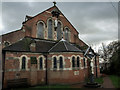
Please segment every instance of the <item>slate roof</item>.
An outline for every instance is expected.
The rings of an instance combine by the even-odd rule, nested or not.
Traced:
[[[35,51],[34,52],[42,53],[49,52],[81,52],[81,50],[72,44],[62,39],[63,40],[58,41],[48,40],[36,38],[26,37],[21,40],[11,45],[4,48],[2,49],[5,51],[10,51],[25,52],[31,52],[30,49],[30,45],[33,41],[34,42],[36,46],[35,47]]]
[[[44,41],[40,40],[42,41],[37,41],[36,44],[36,52],[48,52],[50,48],[51,49],[56,43],[56,42],[49,41],[43,40]]]
[[[56,42],[55,41],[47,40],[40,39],[36,38],[26,37],[21,40],[11,45],[4,48],[2,49],[5,51],[12,51],[25,52],[30,52],[30,44],[34,41],[36,44],[36,51],[34,52],[41,52],[39,53],[46,52],[51,48],[52,48],[52,47]]]
[[[80,52],[82,51],[70,43],[64,40],[61,40],[53,46],[49,51],[50,52]]]
[[[4,48],[2,49],[5,51],[22,51],[25,52],[23,51],[29,52],[31,50],[29,49],[30,39],[28,38],[23,38],[23,39],[11,45]]]

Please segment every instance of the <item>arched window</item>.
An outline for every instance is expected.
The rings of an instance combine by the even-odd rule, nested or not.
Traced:
[[[59,68],[62,69],[63,67],[63,58],[61,56],[59,59],[60,64]]]
[[[83,60],[84,68],[86,66],[86,62],[84,57]]]
[[[73,55],[72,60],[72,68],[76,67],[75,66],[75,57]]]
[[[43,69],[43,57],[40,57],[39,60],[39,69]]]
[[[26,57],[22,57],[22,68],[20,69],[26,69]]]
[[[49,20],[48,23],[48,38],[51,39],[52,39],[52,20]]]
[[[9,46],[10,44],[10,42],[6,41],[4,43],[5,47]]]
[[[77,57],[77,67],[80,67],[80,59],[81,58]]]
[[[37,24],[38,29],[37,32],[37,37],[40,38],[44,38],[44,27],[42,22],[41,22]]]
[[[61,24],[62,23],[58,22],[57,29],[57,40],[61,39],[62,37]]]
[[[56,69],[57,69],[57,58],[55,56],[53,59],[53,68]]]
[[[65,39],[65,40],[69,41],[69,29],[67,28],[66,27],[64,31]]]

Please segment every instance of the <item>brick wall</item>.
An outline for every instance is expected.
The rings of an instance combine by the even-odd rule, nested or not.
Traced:
[[[45,24],[45,30],[47,30],[47,20],[52,17],[51,11],[55,8],[57,7],[54,7],[49,9],[48,10],[41,13],[37,15],[33,18],[29,20],[24,23],[23,28],[24,28],[26,32],[25,33],[26,36],[36,37],[37,29],[37,22],[39,21],[43,21]],[[60,20],[62,22],[63,26],[63,31],[65,27],[68,27],[70,29],[71,35],[70,33],[71,42],[74,43],[80,44],[81,46],[86,45],[83,41],[79,39],[77,30],[76,30],[68,20],[63,14],[60,14],[58,18],[58,20]],[[53,28],[54,34],[55,34],[56,30],[55,32]]]
[[[7,87],[7,81],[10,80],[22,78],[27,78],[28,80],[28,84],[31,85],[41,84],[45,83],[45,71],[38,70],[37,65],[32,65],[31,65],[30,61],[30,57],[32,56],[36,56],[38,58],[41,54],[24,53],[20,53],[16,52],[12,53],[13,52],[8,52],[6,53],[5,64],[5,69],[4,88]],[[28,69],[26,70],[20,70],[20,58],[22,55],[26,55],[27,57],[28,62],[27,66],[28,64]],[[35,66],[35,68],[33,67]]]
[[[48,71],[48,80],[49,84],[70,84],[83,82],[88,75],[87,76],[88,72],[88,70],[86,67],[84,70],[83,65],[83,55],[79,53],[80,54],[76,53],[78,54],[74,53],[56,53],[58,54],[54,54],[48,55],[49,58],[53,56],[53,55],[59,57],[59,55],[63,54],[62,55],[65,57],[63,58],[69,57],[63,61],[65,61],[65,66],[63,70],[52,70]],[[79,55],[81,58],[81,64],[82,64],[81,68],[73,70],[72,71],[71,65],[71,61],[70,60],[72,55],[77,56]],[[48,67],[48,68],[51,67],[52,67],[50,63]],[[77,76],[76,74],[75,76],[75,72],[78,72]]]
[[[48,61],[47,59],[48,65],[47,74],[48,76],[48,83],[51,84],[64,84],[79,83],[84,81],[88,76],[88,67],[86,68],[83,67],[83,60],[82,56],[84,56],[80,53],[55,53],[57,54],[53,53],[55,54],[49,54],[48,57]],[[9,80],[23,78],[27,78],[28,80],[28,84],[33,86],[36,85],[45,84],[46,82],[46,65],[45,65],[43,70],[39,70],[37,64],[31,64],[30,62],[30,58],[31,56],[35,56],[38,60],[39,55],[40,56],[42,55],[38,53],[33,53],[17,52],[8,52],[6,53],[5,64],[5,74],[4,83],[4,87],[7,87],[7,81]],[[82,64],[81,68],[72,70],[71,65],[70,58],[66,58],[64,59],[65,63],[65,68],[64,66],[63,70],[53,70],[52,67],[52,62],[51,58],[53,55],[60,56],[58,55],[63,55],[65,57],[71,57],[73,55],[77,56],[78,54],[81,58],[81,64]],[[28,68],[27,70],[20,70],[20,61],[21,56],[22,56],[25,55],[27,56],[28,64],[27,62]],[[45,59],[44,63],[44,65],[46,61]]]
[[[18,31],[13,31],[13,32],[2,35],[1,39],[2,37],[2,48],[5,47],[4,44],[6,41],[10,43],[10,44],[14,43],[18,41],[25,36],[25,32],[22,30],[16,30]]]

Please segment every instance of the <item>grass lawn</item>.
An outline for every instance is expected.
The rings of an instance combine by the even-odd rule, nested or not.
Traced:
[[[60,88],[61,89],[70,88],[70,86],[66,85],[52,85],[48,86],[38,86],[25,88],[20,88],[10,89],[13,90],[30,90],[43,89],[55,89]]]
[[[49,86],[37,86],[33,88],[70,88],[70,86],[66,85],[51,85]]]
[[[103,84],[104,80],[103,82],[103,77],[99,77],[97,78],[96,79],[95,77],[94,82],[100,83],[98,84]],[[91,81],[87,78],[86,81],[87,82]]]
[[[113,84],[116,88],[120,88],[120,76],[112,75],[109,76]]]
[[[95,82],[100,83],[98,84],[103,84],[104,80],[103,82],[103,77],[98,77],[100,78],[95,78]]]

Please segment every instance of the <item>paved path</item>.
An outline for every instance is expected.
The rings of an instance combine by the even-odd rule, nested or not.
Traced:
[[[104,82],[103,84],[103,88],[115,88],[112,83],[112,82],[108,76],[107,76],[103,78]]]

